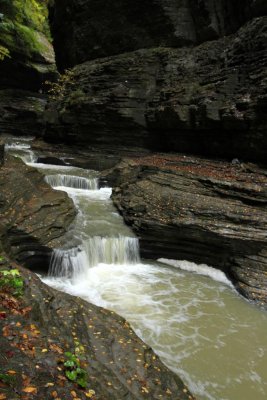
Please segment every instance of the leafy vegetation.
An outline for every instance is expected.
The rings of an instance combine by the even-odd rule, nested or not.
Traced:
[[[0,0],[1,12],[3,16],[0,22],[0,60],[13,53],[13,52],[22,53],[28,56],[33,53],[37,53],[45,49],[45,46],[40,39],[40,35],[44,34],[47,38],[51,40],[50,31],[48,21],[48,6],[49,0]],[[5,49],[1,51],[1,47]]]
[[[67,91],[67,88],[75,83],[74,80],[74,72],[71,70],[67,69],[64,73],[60,75],[58,80],[55,82],[46,81],[45,84],[48,89],[48,93],[52,101],[53,100],[59,100],[63,99]]]
[[[1,61],[5,58],[7,57],[10,58],[9,50],[5,47],[1,45],[0,46],[0,61]]]
[[[88,386],[88,376],[86,371],[82,367],[81,369],[82,360],[84,360],[84,346],[82,345],[77,341],[74,342],[75,346],[75,350],[74,353],[70,352],[65,352],[65,357],[66,359],[64,363],[65,370],[65,374],[68,379],[78,384],[80,387],[85,388]],[[92,394],[94,394],[92,390]]]
[[[66,361],[64,362],[65,370],[65,374],[68,379],[75,382],[80,386],[83,388],[86,388],[88,383],[87,382],[87,372],[83,369],[81,367],[81,362],[79,358],[74,354],[70,352],[65,352]]]
[[[18,269],[13,269],[7,270],[9,269],[3,269],[5,270],[0,270],[0,286],[1,290],[11,293],[13,296],[17,296],[18,297],[23,295],[23,293],[24,283],[22,278]]]
[[[0,372],[0,381],[6,384],[11,386],[13,385],[15,381],[15,377],[12,375],[8,375],[10,374]]]

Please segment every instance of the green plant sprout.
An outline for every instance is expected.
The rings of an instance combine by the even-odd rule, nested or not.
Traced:
[[[65,356],[67,360],[64,363],[65,368],[66,366],[65,374],[68,379],[76,383],[83,388],[87,388],[87,372],[83,369],[80,366],[80,359],[74,354],[70,352],[64,352]]]
[[[18,297],[23,295],[23,291],[24,283],[22,278],[18,269],[12,269],[10,270],[0,270],[0,288],[1,288],[6,291],[10,291],[13,295]]]

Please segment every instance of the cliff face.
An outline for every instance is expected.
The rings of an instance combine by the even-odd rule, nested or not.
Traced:
[[[140,147],[154,150],[186,152],[209,155],[213,157],[236,158],[266,162],[267,140],[265,133],[266,129],[267,81],[267,17],[259,17],[245,24],[236,34],[191,48],[172,49],[160,48],[142,50],[84,63],[74,68],[71,82],[63,87],[61,98],[57,101],[52,103],[46,115],[48,124],[46,138],[53,141],[63,141],[98,146],[117,146]]]
[[[0,0],[0,10],[2,15],[0,22],[0,52],[2,51],[3,59],[0,63],[0,88],[20,88],[30,90],[38,90],[44,81],[56,73],[54,53],[48,20],[48,0],[24,0],[23,2],[19,0],[14,0],[10,1]]]
[[[234,32],[246,21],[254,16],[262,15],[266,6],[262,0],[238,0],[234,2],[230,0],[146,0],[119,0],[115,2],[111,0],[56,0],[52,9],[52,29],[58,64],[61,70],[88,60],[117,54],[144,48],[148,48],[160,46],[169,47],[177,47],[198,44],[208,40],[212,40]]]
[[[56,73],[55,56],[48,21],[48,4],[49,0],[0,0],[0,116],[0,128],[3,133],[24,134],[34,134],[42,132],[44,127],[41,120],[45,104],[45,97],[35,93],[42,88],[45,79],[55,79]]]

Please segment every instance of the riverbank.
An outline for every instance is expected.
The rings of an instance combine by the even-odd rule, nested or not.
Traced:
[[[173,399],[189,400],[194,398],[178,377],[164,366],[149,346],[145,345],[134,333],[126,321],[114,313],[95,306],[77,298],[48,287],[33,273],[17,264],[1,257],[0,266],[0,297],[1,301],[0,320],[1,331],[0,338],[1,351],[0,356],[0,399],[61,399],[67,400],[92,398],[93,400],[144,399]],[[23,282],[19,296],[15,294],[11,286],[3,284],[3,273],[17,271],[12,275]],[[85,372],[79,374],[78,367]],[[75,365],[70,364],[73,358]]]

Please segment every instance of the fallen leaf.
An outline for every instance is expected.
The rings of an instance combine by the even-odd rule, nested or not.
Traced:
[[[85,392],[86,397],[91,398],[95,395],[95,391],[94,390],[90,390],[87,392]]]
[[[0,319],[5,319],[6,317],[7,316],[5,311],[0,311]]]
[[[37,388],[33,386],[29,386],[25,388],[22,390],[22,391],[26,393],[37,393]]]
[[[64,352],[60,347],[55,344],[51,344],[49,347],[51,350],[60,354],[63,354]]]
[[[47,383],[46,383],[45,387],[50,387],[54,386],[54,383],[49,382]]]
[[[0,392],[0,400],[5,400],[6,399],[6,395],[5,394],[1,394]]]
[[[17,373],[17,372],[13,370],[9,370],[6,372],[10,375],[13,375]]]

